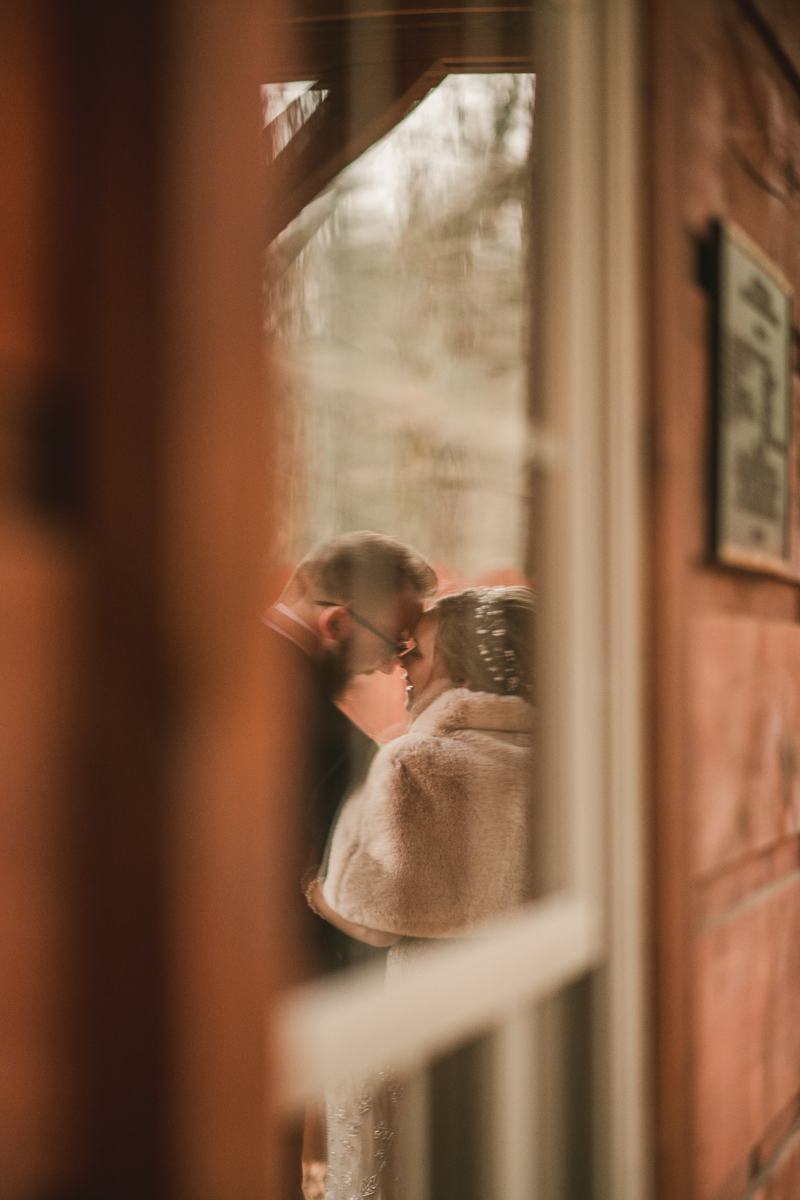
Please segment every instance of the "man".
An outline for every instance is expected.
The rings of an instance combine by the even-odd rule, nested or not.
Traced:
[[[331,828],[344,798],[363,781],[378,746],[334,704],[355,675],[378,671],[392,673],[422,614],[425,599],[436,590],[437,576],[428,563],[407,546],[393,538],[367,531],[345,535],[316,547],[297,566],[279,601],[264,616],[267,634],[293,646],[292,666],[304,680],[307,754],[303,819],[311,868],[321,864]],[[334,969],[369,953],[368,949],[316,917],[314,926],[321,967]]]

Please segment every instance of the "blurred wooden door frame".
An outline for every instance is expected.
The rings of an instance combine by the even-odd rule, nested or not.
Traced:
[[[3,956],[0,1193],[3,1197],[260,1197],[281,1192],[270,1183],[264,1015],[271,990],[291,979],[291,810],[280,739],[291,736],[291,690],[278,664],[264,662],[257,635],[268,534],[264,498],[269,472],[260,306],[262,202],[258,89],[262,64],[263,7],[251,0],[109,4],[91,0],[65,5],[12,0],[0,12],[0,41],[5,77],[0,335],[4,483],[0,535],[5,661]],[[73,485],[54,497],[46,484],[61,472]]]

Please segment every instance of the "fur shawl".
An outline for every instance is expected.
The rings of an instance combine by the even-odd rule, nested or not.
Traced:
[[[528,816],[530,807],[533,709],[519,697],[494,695],[457,688],[443,693],[416,719],[410,732],[385,745],[374,759],[365,783],[346,800],[331,838],[323,895],[332,908],[346,919],[372,928],[420,938],[445,936],[505,912],[523,901],[526,893]]]

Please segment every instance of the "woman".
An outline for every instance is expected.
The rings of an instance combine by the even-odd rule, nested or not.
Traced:
[[[320,877],[307,895],[332,923],[375,945],[392,945],[390,964],[408,957],[409,946],[398,947],[399,942],[469,936],[470,926],[509,910],[526,898],[527,836],[533,719],[532,696],[532,594],[525,588],[470,589],[441,599],[419,620],[414,647],[403,656],[411,722],[409,732],[380,749],[364,784],[346,801],[337,820]]]
[[[311,907],[347,933],[373,945],[390,945],[388,967],[390,979],[421,953],[445,939],[474,936],[480,923],[508,912],[528,897],[528,836],[533,725],[532,690],[532,594],[525,588],[470,589],[441,599],[419,620],[414,647],[403,656],[411,722],[409,732],[380,749],[362,786],[345,801],[331,837],[323,869],[306,893]],[[392,1089],[365,1086],[329,1098],[329,1197],[389,1196]]]

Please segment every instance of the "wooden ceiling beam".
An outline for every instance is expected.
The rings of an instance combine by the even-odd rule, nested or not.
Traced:
[[[268,200],[265,242],[270,243],[336,175],[394,127],[446,74],[435,62],[397,64],[393,79],[384,64],[359,65],[319,81],[318,88],[328,91],[328,95],[267,169]]]
[[[266,242],[270,242],[351,162],[387,133],[446,75],[454,72],[532,71],[531,6],[511,3],[448,4],[390,0],[391,7],[382,8],[371,0],[352,0],[347,13],[340,12],[341,0],[295,0],[294,15],[277,26],[277,40],[288,48],[277,69],[274,59],[265,82],[312,80],[327,96],[267,168],[267,197]]]
[[[274,62],[264,82],[279,82],[317,78],[331,71],[358,64],[407,62],[473,58],[479,60],[502,59],[511,61],[531,58],[531,8],[524,6],[509,6],[464,9],[432,8],[402,13],[393,11],[385,14],[355,14],[348,17],[308,16],[293,18],[283,24],[287,53],[282,58],[279,78]]]

